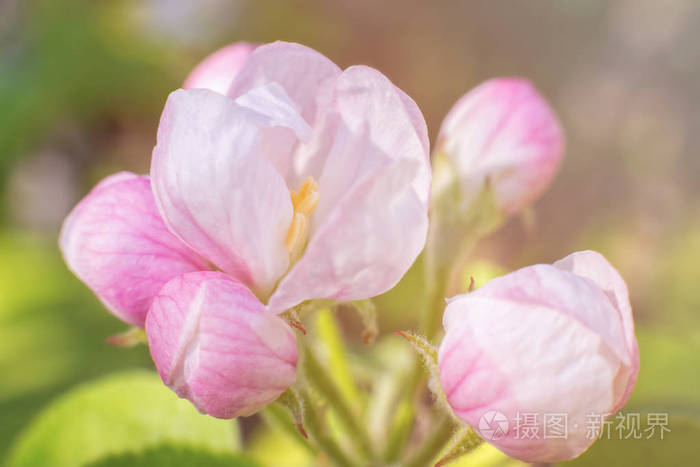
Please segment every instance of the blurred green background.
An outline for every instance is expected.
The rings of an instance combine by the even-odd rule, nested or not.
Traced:
[[[663,2],[652,0],[464,1],[182,0],[0,0],[0,463],[14,441],[48,403],[79,384],[116,371],[153,368],[146,348],[118,349],[105,345],[104,338],[125,329],[64,266],[56,245],[57,230],[68,211],[101,177],[121,169],[147,173],[158,121],[167,93],[179,87],[190,68],[214,49],[237,40],[264,42],[280,39],[304,43],[324,53],[342,67],[360,63],[378,68],[415,99],[425,114],[433,140],[448,109],[459,96],[489,76],[518,75],[530,78],[558,111],[566,130],[568,148],[564,165],[551,190],[536,204],[536,231],[528,232],[517,218],[477,247],[475,269],[510,269],[538,262],[550,262],[578,249],[600,250],[622,273],[630,287],[641,349],[641,375],[627,411],[667,411],[680,429],[700,419],[700,158],[697,153],[700,135],[700,3],[690,0]],[[263,433],[249,420],[245,429],[257,460],[267,465],[304,465],[309,456],[279,433]],[[396,296],[381,316],[382,331],[413,327],[416,319]],[[269,460],[270,446],[286,451],[285,459]]]

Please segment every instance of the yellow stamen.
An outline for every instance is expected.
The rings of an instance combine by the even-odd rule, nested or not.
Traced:
[[[295,207],[295,211],[301,213],[310,215],[315,209],[320,199],[320,195],[319,192],[314,190],[308,192],[307,196],[299,200]]]
[[[297,192],[289,192],[294,210],[294,215],[286,236],[285,242],[285,246],[289,253],[292,260],[295,260],[305,245],[307,239],[309,218],[315,209],[320,199],[320,195],[316,181],[311,177],[307,177]]]
[[[288,230],[285,241],[285,248],[291,253],[297,249],[305,236],[306,224],[306,216],[301,213],[294,213],[293,219]]]
[[[320,195],[316,181],[311,177],[307,177],[298,191],[290,193],[295,212],[300,212],[304,214],[311,214],[320,200]]]

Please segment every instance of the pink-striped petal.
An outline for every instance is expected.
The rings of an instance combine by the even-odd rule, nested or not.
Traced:
[[[202,272],[182,275],[167,283],[155,299],[145,324],[152,356],[163,381],[181,397],[188,399],[202,412],[218,418],[230,418],[252,414],[274,400],[294,382],[298,355],[295,334],[282,319],[266,311],[255,295],[242,284],[219,272]]]
[[[180,274],[209,268],[206,261],[187,247],[168,230],[156,208],[148,177],[122,172],[108,177],[101,182],[74,208],[65,221],[60,236],[59,243],[68,267],[91,288],[111,312],[128,323],[138,326],[143,326],[147,312],[155,295],[166,282]]]

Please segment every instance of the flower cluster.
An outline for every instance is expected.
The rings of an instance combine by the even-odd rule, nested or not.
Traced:
[[[297,336],[280,314],[316,300],[344,303],[372,298],[393,288],[423,251],[429,231],[428,212],[439,217],[448,197],[455,208],[444,210],[452,216],[468,215],[488,192],[490,209],[504,217],[520,212],[542,194],[555,174],[563,152],[563,134],[553,111],[529,83],[520,79],[495,79],[482,84],[458,101],[441,126],[433,159],[436,169],[434,184],[426,122],[414,101],[377,70],[359,65],[342,70],[324,56],[302,45],[280,42],[263,45],[238,43],[217,51],[197,66],[180,89],[169,95],[160,122],[149,175],[118,173],[103,180],[69,213],[59,239],[67,265],[119,319],[145,330],[153,361],[165,384],[204,413],[223,419],[252,414],[279,397],[297,379]],[[511,456],[527,460],[550,461],[575,457],[590,445],[585,419],[586,413],[615,413],[627,400],[636,380],[639,360],[626,284],[602,255],[588,251],[573,254],[551,265],[533,265],[492,281],[479,289],[450,299],[443,317],[445,335],[439,349],[439,379],[446,399],[455,416],[477,429],[484,413],[493,410],[512,418],[519,413],[567,413],[570,429],[567,438],[527,439],[510,432],[488,440]]]

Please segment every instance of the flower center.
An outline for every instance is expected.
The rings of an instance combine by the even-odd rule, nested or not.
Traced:
[[[298,258],[304,247],[308,236],[308,229],[309,219],[316,207],[320,199],[317,182],[310,175],[304,181],[298,191],[294,192],[290,191],[291,200],[293,205],[294,212],[292,221],[288,230],[285,241],[285,246],[290,255],[290,260],[294,261]]]

